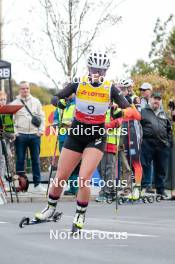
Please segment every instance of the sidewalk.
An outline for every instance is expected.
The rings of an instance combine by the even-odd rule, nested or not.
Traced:
[[[33,183],[30,183],[29,186],[28,192],[20,193],[18,193],[19,201],[20,202],[32,203],[33,202],[47,202],[47,199],[46,194],[42,193],[38,193],[34,192],[34,187]],[[90,199],[91,201],[95,201],[95,199],[98,195],[100,190],[100,187],[96,186],[91,186],[91,194]],[[44,172],[46,173],[42,173],[42,184],[47,190],[47,184],[49,176],[49,172]],[[67,202],[76,200],[76,197],[72,195],[68,196],[62,195],[60,201],[64,201],[63,202],[67,201]],[[32,176],[32,174],[28,174],[27,177],[28,175],[29,182],[31,182],[33,181]],[[166,190],[167,193],[170,199],[171,196],[171,192],[170,190]],[[11,201],[10,197],[10,193],[8,193],[8,196],[7,199],[9,203]],[[16,197],[14,192],[13,194],[14,202],[16,202]],[[68,189],[68,186],[65,186],[64,191]],[[175,195],[175,191],[173,189],[173,195]],[[54,171],[52,176],[54,177],[55,172]]]

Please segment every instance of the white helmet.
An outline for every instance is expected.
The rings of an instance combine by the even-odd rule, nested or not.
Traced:
[[[110,65],[110,61],[106,53],[100,52],[91,52],[88,57],[87,61],[87,65],[88,67],[92,67],[100,69],[106,69],[106,70],[108,69]]]
[[[134,85],[134,81],[131,79],[122,79],[119,81],[119,85],[122,87],[128,88],[129,87]]]

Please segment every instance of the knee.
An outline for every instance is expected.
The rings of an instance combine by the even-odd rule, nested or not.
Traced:
[[[80,174],[79,177],[78,181],[79,183],[79,188],[90,187],[91,183],[91,176],[93,175],[88,174],[90,175],[85,174],[87,175]]]

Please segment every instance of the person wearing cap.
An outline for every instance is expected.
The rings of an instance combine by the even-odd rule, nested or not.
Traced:
[[[140,103],[141,109],[145,108],[149,103],[150,98],[152,93],[152,85],[150,83],[146,82],[144,82],[140,87],[141,94]],[[148,165],[150,166],[145,167],[145,168],[142,179],[142,184],[145,188],[146,186],[146,192],[148,193],[152,193],[154,192],[151,187],[152,186],[153,172],[153,164]]]
[[[153,162],[154,170],[154,175],[156,192],[161,195],[163,200],[167,195],[165,192],[164,182],[166,173],[167,164],[169,149],[172,143],[172,130],[171,123],[166,114],[161,107],[162,101],[162,97],[160,92],[154,92],[151,96],[149,105],[148,103],[145,108],[141,110],[141,117],[142,115],[141,123],[143,131],[143,138],[141,150],[142,154],[141,157],[143,172],[144,173],[147,167]],[[146,186],[141,186],[144,187]]]
[[[150,83],[146,82],[145,82],[141,85],[140,89],[141,93],[141,107],[142,109],[145,108],[146,105],[149,104],[150,96],[151,98],[152,89],[152,85]]]

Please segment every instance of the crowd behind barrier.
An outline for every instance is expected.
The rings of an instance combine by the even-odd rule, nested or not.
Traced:
[[[102,180],[106,183],[109,181],[126,181],[126,186],[123,187],[122,191],[126,197],[138,197],[143,188],[148,193],[152,193],[156,192],[161,195],[164,200],[167,196],[165,189],[173,189],[175,185],[175,170],[173,160],[175,156],[175,151],[173,147],[172,124],[175,120],[175,106],[173,101],[170,101],[169,105],[171,112],[171,116],[167,116],[163,109],[162,98],[161,93],[155,92],[150,83],[143,83],[140,88],[141,98],[134,93],[134,84],[129,80],[121,80],[118,85],[128,102],[138,109],[141,114],[141,121],[136,117],[124,119],[121,117],[114,119],[112,113],[113,105],[111,104],[106,116],[106,129],[109,128],[111,132],[107,136],[107,142],[104,155],[98,167],[98,171]],[[15,129],[15,133],[4,133],[4,138],[6,145],[9,159],[13,159],[10,147],[13,143],[15,146],[15,161],[16,159],[15,173],[20,176],[26,175],[25,164],[27,150],[29,150],[33,176],[34,192],[39,193],[46,193],[46,188],[41,184],[42,180],[40,162],[40,157],[57,156],[61,150],[63,145],[74,115],[75,102],[74,95],[66,100],[60,100],[58,108],[51,106],[44,106],[43,109],[39,100],[31,95],[29,83],[24,81],[19,84],[19,94],[15,100],[10,104],[16,105],[23,104],[23,108],[16,113],[13,120]],[[105,201],[109,196],[115,200],[115,187],[112,183],[109,188],[107,184],[100,189],[99,195],[96,199],[97,202]],[[79,165],[72,174],[68,183],[70,189],[63,194],[67,195],[76,195],[78,188],[71,184],[77,181],[79,170]],[[5,174],[6,169],[4,154],[0,145],[0,177],[3,182],[6,182]],[[5,93],[0,92],[0,105],[5,105],[7,98]],[[121,135],[121,129],[127,129],[126,135]],[[115,128],[118,131],[117,135],[113,134]]]

